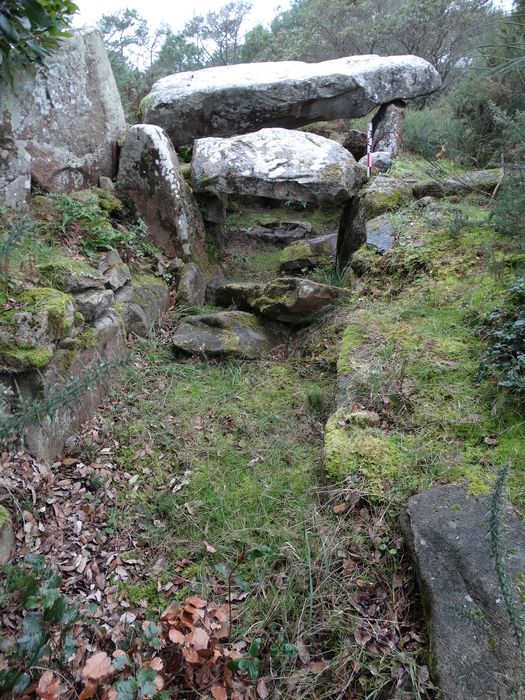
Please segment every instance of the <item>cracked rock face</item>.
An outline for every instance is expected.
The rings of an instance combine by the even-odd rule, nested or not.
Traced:
[[[156,82],[142,104],[144,122],[161,126],[165,129],[176,146],[185,144],[204,136],[226,136],[251,132],[264,127],[278,127],[295,128],[315,121],[360,117],[366,115],[379,105],[397,100],[407,100],[434,92],[440,85],[441,81],[435,68],[422,58],[410,55],[386,57],[364,55],[308,64],[294,61],[245,64],[204,69],[168,76]]]
[[[117,189],[132,199],[140,216],[147,224],[153,243],[170,257],[180,256],[187,262],[197,253],[197,257],[206,257],[204,224],[195,199],[181,173],[176,153],[165,132],[159,127],[139,124],[130,129],[122,149],[117,180]]]
[[[118,91],[101,35],[98,30],[88,30],[62,42],[59,50],[49,56],[47,76],[37,75],[18,76],[13,87],[1,81],[3,135],[13,138],[26,147],[31,159],[30,167],[32,180],[50,192],[63,192],[97,185],[99,176],[113,176],[116,159],[116,142],[125,135],[126,123]],[[12,206],[14,196],[17,210],[22,195],[11,192],[7,198],[7,206]]]
[[[358,166],[352,155],[338,143],[320,136],[303,132],[278,128],[260,130],[251,134],[229,138],[208,138],[195,141],[192,164],[192,180],[195,192],[230,193],[268,197],[281,200],[301,200],[317,204],[326,203],[335,204],[348,201],[357,190],[366,176],[364,169]]]

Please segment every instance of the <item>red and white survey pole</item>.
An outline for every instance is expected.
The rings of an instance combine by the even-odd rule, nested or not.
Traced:
[[[371,176],[372,164],[372,160],[371,155],[372,153],[373,127],[372,123],[369,123],[367,133],[367,174],[369,178]]]

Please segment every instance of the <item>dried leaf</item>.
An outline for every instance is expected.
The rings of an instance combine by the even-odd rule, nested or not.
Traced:
[[[358,629],[354,631],[354,636],[356,643],[363,647],[372,639],[372,634],[368,630]]]
[[[177,644],[183,645],[185,642],[185,635],[181,632],[178,630],[174,628],[170,628],[169,632],[168,633],[169,640],[174,643]]]
[[[87,700],[95,695],[98,687],[98,683],[93,683],[88,681],[85,685],[84,689],[80,692],[78,700]]]
[[[217,551],[217,549],[206,540],[203,541],[207,551],[210,553],[216,553]]]
[[[52,671],[45,671],[40,679],[36,689],[36,694],[43,700],[56,700],[62,696],[62,689],[58,677],[54,675]]]
[[[309,672],[320,673],[326,670],[329,666],[329,662],[325,660],[318,661],[312,661],[308,663],[304,668]]]
[[[207,649],[208,647],[210,637],[204,629],[200,628],[196,628],[187,635],[187,642],[197,651]]]
[[[260,679],[258,683],[257,684],[257,693],[259,697],[263,700],[267,700],[265,699],[269,697],[269,690],[268,690],[265,682],[264,679]]]
[[[213,696],[214,700],[227,700],[227,691],[222,685],[214,684],[211,688],[211,693]]]
[[[82,670],[82,676],[94,680],[101,680],[111,675],[115,670],[111,663],[111,659],[106,652],[99,652],[89,658],[88,658]]]
[[[338,514],[345,512],[348,508],[348,504],[345,502],[336,505],[334,505],[332,509],[333,513]]]

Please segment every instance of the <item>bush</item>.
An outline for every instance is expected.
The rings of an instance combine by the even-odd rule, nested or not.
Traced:
[[[454,120],[446,102],[443,100],[430,107],[418,111],[408,110],[406,115],[404,143],[407,150],[422,157],[427,160],[434,160],[436,153],[442,145],[446,146],[447,153],[452,157],[457,156],[459,151],[459,143],[461,136],[461,126],[459,122]]]
[[[487,319],[486,327],[488,331],[487,340],[489,346],[481,365],[481,377],[490,379],[499,387],[515,395],[521,400],[525,399],[525,276],[521,276],[510,288],[508,292],[507,302],[501,310],[494,311]]]

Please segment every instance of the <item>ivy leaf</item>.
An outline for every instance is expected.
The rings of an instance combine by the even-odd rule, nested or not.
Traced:
[[[18,640],[17,644],[18,650],[22,655],[35,654],[45,645],[46,637],[42,624],[42,619],[39,613],[30,613],[24,618],[22,623],[23,633]]]
[[[71,631],[68,631],[64,637],[62,644],[62,659],[66,664],[71,658],[75,656],[77,649],[77,643]]]

